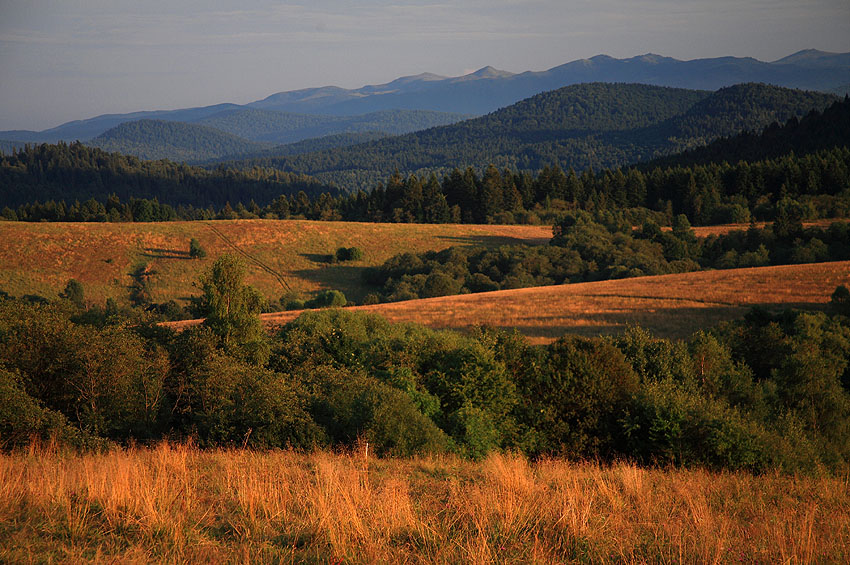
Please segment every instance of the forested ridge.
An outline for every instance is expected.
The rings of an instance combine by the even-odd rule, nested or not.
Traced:
[[[165,160],[149,161],[88,147],[80,143],[64,144],[28,146],[10,154],[0,156],[0,199],[4,206],[17,206],[35,201],[65,201],[69,206],[76,200],[96,200],[103,203],[112,195],[126,202],[132,199],[161,199],[163,203],[198,207],[221,206],[228,202],[248,202],[253,199],[268,202],[282,194],[303,192],[316,196],[322,193],[336,194],[336,189],[307,176],[267,169],[231,170],[222,167],[207,169],[180,164]]]
[[[744,130],[760,130],[776,121],[783,122],[794,116],[802,116],[814,109],[820,110],[838,99],[831,95],[799,91],[757,84],[746,84],[722,89],[714,93],[643,85],[594,83],[570,86],[538,95],[482,117],[451,125],[349,147],[296,156],[240,161],[239,166],[267,166],[312,174],[347,188],[369,188],[397,170],[407,174],[448,173],[452,168],[481,167],[488,164],[525,172],[556,165],[577,170],[618,167],[695,147],[722,136],[734,135]]]
[[[309,178],[266,168],[243,171],[192,168],[163,161],[147,162],[77,146],[37,146],[0,159],[5,219],[79,221],[104,219],[107,195],[114,194],[119,203],[127,204],[130,198],[157,198],[160,203],[187,209],[171,216],[185,219],[206,218],[258,217],[393,222],[533,223],[548,220],[563,209],[582,209],[594,212],[608,209],[641,207],[663,213],[667,225],[676,214],[685,214],[693,224],[706,224],[775,219],[777,202],[790,198],[802,219],[847,216],[850,212],[846,191],[850,183],[850,126],[850,100],[836,102],[822,113],[813,111],[803,118],[769,126],[761,135],[746,133],[717,142],[703,150],[629,168],[579,172],[546,166],[535,174],[488,167],[482,175],[472,168],[456,169],[441,177],[394,174],[370,191],[344,195]],[[67,212],[75,199],[83,201],[93,197],[101,204],[90,202],[91,213],[58,213],[58,203]],[[751,147],[753,154],[770,156],[759,160],[734,159],[736,147]],[[205,209],[200,216],[188,207]],[[120,213],[121,221],[133,219]]]
[[[112,152],[117,152],[147,160],[168,159],[178,162],[191,161],[200,161],[227,156],[234,156],[261,151],[271,145],[251,141],[226,132],[202,125],[156,120],[141,120],[122,124],[85,143],[88,145]]]

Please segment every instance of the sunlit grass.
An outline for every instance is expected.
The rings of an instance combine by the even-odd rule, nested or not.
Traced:
[[[201,272],[223,253],[241,253],[248,266],[247,282],[260,290],[265,296],[276,299],[289,290],[306,295],[325,288],[340,289],[351,299],[360,300],[369,290],[360,275],[364,267],[378,265],[393,255],[405,252],[417,253],[460,245],[498,245],[522,243],[544,244],[551,236],[551,226],[450,225],[390,224],[288,220],[235,220],[208,222],[118,223],[46,223],[0,222],[0,289],[15,295],[40,294],[48,298],[56,298],[70,278],[75,278],[84,284],[87,298],[100,304],[109,296],[122,303],[128,300],[132,268],[145,263],[153,273],[150,280],[152,299],[158,303],[173,299],[182,302],[199,291],[192,286]],[[361,248],[365,253],[362,261],[333,265],[324,261],[341,246]],[[195,237],[207,252],[206,259],[195,260],[188,257],[188,244]]]
[[[354,309],[378,313],[392,322],[413,322],[431,327],[462,330],[481,325],[520,330],[533,343],[549,343],[568,332],[590,336],[621,333],[628,325],[639,325],[664,338],[683,338],[727,320],[741,318],[751,307],[823,309],[838,284],[850,285],[850,261],[827,263],[708,271],[511,290],[443,297],[358,307]],[[297,311],[261,315],[268,326],[285,324],[299,315]],[[178,329],[198,322],[187,321],[173,324]]]
[[[684,470],[642,469],[626,463],[607,465],[550,460],[532,462],[515,455],[493,455],[480,463],[449,457],[380,460],[366,457],[362,449],[347,454],[232,451],[200,451],[184,446],[163,444],[153,449],[118,450],[103,454],[65,455],[48,449],[0,456],[0,562],[240,562],[587,563],[772,563],[847,562],[850,557],[850,487],[846,478],[807,478]]]

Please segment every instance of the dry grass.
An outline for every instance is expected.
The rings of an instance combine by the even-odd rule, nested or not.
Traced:
[[[325,288],[337,288],[358,302],[368,291],[362,282],[361,273],[365,267],[380,264],[397,253],[438,250],[457,245],[497,245],[524,243],[543,244],[551,237],[551,226],[435,225],[354,223],[287,220],[235,220],[231,221],[117,224],[99,223],[44,223],[0,222],[0,288],[14,295],[37,294],[54,299],[72,277],[81,281],[90,300],[101,304],[108,296],[125,303],[128,298],[131,272],[137,265],[148,264],[152,272],[152,298],[159,303],[172,299],[181,301],[198,292],[192,285],[199,273],[223,253],[241,253],[249,266],[248,281],[265,295],[277,299],[289,288],[304,295]],[[336,265],[327,264],[324,259],[341,246],[361,248],[366,254],[362,261]],[[197,238],[209,255],[203,260],[193,260],[187,255],[190,238]]]
[[[652,470],[621,463],[610,466],[554,460],[532,463],[513,455],[494,455],[479,464],[453,458],[421,458],[406,460],[366,460],[360,452],[349,454],[230,451],[200,452],[185,446],[162,445],[153,449],[135,449],[77,456],[45,452],[0,456],[0,561],[7,563],[53,562],[138,563],[296,562],[349,563],[846,563],[850,558],[850,489],[846,479],[715,473],[698,470]]]
[[[551,226],[450,225],[387,224],[285,220],[236,220],[232,221],[118,224],[100,223],[46,223],[0,222],[0,288],[14,295],[37,294],[54,299],[72,277],[83,282],[89,300],[101,304],[109,296],[123,303],[128,300],[131,270],[146,263],[152,271],[152,298],[159,303],[172,299],[184,301],[198,290],[192,286],[202,270],[223,253],[241,253],[249,266],[248,282],[269,297],[277,299],[289,288],[304,295],[326,288],[337,288],[356,301],[361,301],[369,290],[362,282],[361,274],[364,268],[380,264],[397,253],[438,250],[457,245],[543,244],[551,238]],[[362,248],[366,254],[363,261],[333,265],[324,262],[324,258],[341,246]],[[694,228],[698,236],[724,233],[736,229],[747,229],[749,224]],[[206,260],[193,260],[188,257],[188,242],[195,237],[208,252]]]
[[[750,307],[822,309],[838,284],[850,285],[850,261],[827,263],[710,271],[490,292],[357,307],[351,309],[378,313],[393,322],[415,322],[434,328],[466,329],[482,325],[518,330],[529,338],[532,343],[548,343],[566,333],[593,335],[619,333],[628,325],[638,324],[660,337],[680,338],[723,321],[740,318]],[[301,314],[300,310],[261,315],[267,326],[283,325]],[[179,329],[200,323],[196,320],[172,323],[172,327]]]

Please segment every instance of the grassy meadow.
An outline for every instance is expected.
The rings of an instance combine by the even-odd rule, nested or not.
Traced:
[[[306,295],[321,289],[332,288],[343,291],[347,297],[359,302],[368,291],[362,282],[361,273],[364,268],[380,264],[393,255],[404,252],[421,252],[461,245],[497,245],[524,243],[542,244],[551,238],[551,226],[381,224],[296,220],[234,220],[209,222],[119,223],[46,223],[0,222],[0,289],[13,295],[38,294],[50,299],[56,298],[70,278],[83,282],[88,300],[101,304],[108,296],[127,304],[132,271],[147,265],[154,302],[164,302],[173,299],[183,302],[198,291],[193,285],[199,274],[224,253],[240,253],[249,267],[247,282],[269,298],[276,299],[289,290]],[[329,264],[326,257],[342,246],[361,248],[364,252],[364,260],[343,264]],[[189,240],[195,237],[207,253],[205,260],[189,258]]]
[[[367,455],[364,446],[347,453],[254,452],[243,450],[201,451],[182,445],[161,444],[153,448],[132,448],[99,454],[71,455],[44,448],[0,456],[0,561],[7,563],[53,562],[60,563],[275,563],[279,562],[358,563],[846,563],[850,558],[850,486],[846,477],[820,478],[641,468],[627,463],[604,465],[556,460],[531,461],[508,454],[492,455],[482,462],[453,458],[376,459]]]
[[[566,332],[590,336],[619,333],[629,325],[639,325],[662,338],[685,338],[697,331],[725,321],[739,318],[754,306],[777,309],[788,308],[822,309],[838,285],[850,285],[850,261],[825,263],[707,271],[479,293],[355,307],[352,309],[378,313],[392,322],[413,322],[437,329],[446,328],[462,330],[481,325],[518,330],[536,344],[550,343]],[[301,310],[260,315],[267,326],[282,325],[296,318]],[[184,321],[167,324],[177,328],[187,327],[199,321]]]

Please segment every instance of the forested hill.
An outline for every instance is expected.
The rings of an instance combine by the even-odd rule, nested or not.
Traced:
[[[617,167],[687,149],[723,136],[735,135],[742,130],[759,130],[776,121],[804,115],[813,109],[822,109],[838,98],[834,96],[756,84],[740,85],[710,92],[631,84],[592,83],[571,86],[538,95],[483,117],[447,126],[350,147],[294,156],[243,161],[239,166],[250,168],[259,165],[310,174],[348,189],[369,188],[398,170],[403,173],[445,172],[456,167],[482,167],[488,164],[522,170],[537,170],[548,165],[577,169]]]
[[[777,121],[761,131],[747,131],[731,137],[725,137],[714,141],[708,145],[652,161],[646,168],[662,166],[684,166],[726,162],[755,161],[779,157],[793,152],[799,155],[807,154],[836,147],[850,147],[850,97],[836,102],[821,112],[813,111],[799,119],[795,116],[789,119],[782,125]]]
[[[145,119],[123,123],[107,131],[85,144],[109,151],[115,151],[145,159],[169,159],[173,161],[195,163],[261,156],[274,147],[317,138],[324,138],[313,150],[332,148],[457,122],[468,117],[463,115],[424,111],[400,110],[378,112],[361,116],[345,117],[291,114],[247,108],[227,110],[204,118],[195,123]],[[278,154],[304,153],[306,149],[282,147]],[[347,136],[367,133],[355,142]]]
[[[254,153],[270,147],[270,144],[257,143],[214,128],[201,125],[147,119],[121,124],[109,130],[86,144],[107,151],[117,152],[149,160],[166,159],[181,162],[193,162]]]
[[[63,200],[68,203],[94,198],[103,202],[112,194],[124,201],[134,198],[157,199],[162,203],[198,207],[221,206],[227,203],[247,203],[253,200],[262,205],[283,194],[295,195],[302,190],[309,196],[315,197],[324,192],[334,194],[338,192],[334,187],[322,184],[310,177],[278,171],[257,169],[242,171],[227,170],[223,167],[211,170],[179,164],[164,160],[154,161],[143,161],[136,158],[85,146],[80,143],[30,146],[8,155],[0,155],[0,206],[16,206],[34,201]]]
[[[250,108],[238,108],[225,111],[202,119],[197,122],[250,140],[280,144],[288,144],[314,138],[346,133],[379,132],[394,135],[398,135],[442,125],[452,124],[472,116],[462,114],[417,110],[388,110],[355,116],[336,116],[297,114]]]

